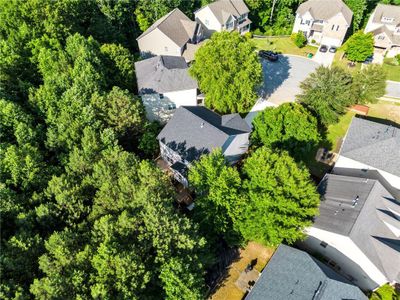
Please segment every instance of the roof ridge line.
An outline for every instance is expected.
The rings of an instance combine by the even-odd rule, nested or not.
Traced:
[[[219,131],[223,133],[228,136],[231,136],[219,128],[215,126],[209,122],[203,119],[185,107],[188,107],[186,106],[181,106],[184,108],[199,119],[205,121],[213,127]],[[220,118],[220,120],[222,116],[214,112],[213,110],[209,109],[212,113],[217,114]],[[221,124],[222,126],[222,123]]]
[[[361,213],[363,208],[370,197],[369,195],[371,194],[372,190],[376,188],[377,184],[378,181],[373,179],[365,178],[366,181],[370,180],[374,180],[375,181],[373,185],[370,190],[369,189],[367,200],[366,198],[362,205],[355,221],[352,225],[350,230],[349,231],[348,235],[349,237],[352,233],[355,225],[356,224]]]

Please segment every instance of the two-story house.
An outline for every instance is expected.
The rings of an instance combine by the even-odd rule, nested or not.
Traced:
[[[400,54],[400,6],[392,5],[378,4],[374,11],[370,17],[365,29],[365,33],[372,33],[374,36],[374,45],[377,50],[382,50],[382,52],[386,53],[387,57],[393,57]]]
[[[400,202],[399,193],[383,180],[332,174],[327,174],[318,186],[322,198],[319,208],[319,215],[315,218],[313,226],[306,230],[308,238],[299,244],[301,248],[325,258],[329,265],[363,290],[373,290],[387,283],[395,284],[400,282]]]
[[[162,130],[157,138],[159,142],[161,156],[165,162],[167,162],[177,181],[181,182],[184,186],[188,187],[187,173],[192,163],[199,160],[202,155],[211,153],[215,149],[221,149],[228,162],[232,164],[236,163],[245,152],[247,152],[249,144],[249,136],[251,129],[244,119],[241,118],[239,114],[220,115],[202,106],[180,106],[176,111],[171,119]]]
[[[137,41],[142,57],[148,57],[158,55],[181,56],[185,50],[188,44],[196,44],[202,40],[202,28],[200,24],[189,19],[183,12],[176,8],[158,20],[137,38]]]
[[[338,47],[342,45],[352,21],[353,13],[341,0],[308,0],[300,5],[297,10],[293,29],[293,33],[303,32],[308,41],[309,42],[329,46],[333,46]]]
[[[243,0],[218,0],[205,6],[194,12],[196,21],[201,24],[204,29],[204,36],[210,37],[213,32],[220,32],[224,30],[229,31],[235,30],[243,34],[250,31],[250,26],[251,22],[248,17],[249,10]]]
[[[184,106],[195,106],[202,103],[202,99],[197,99],[198,91],[197,81],[190,76],[188,72],[188,66],[183,57],[171,56],[156,56],[135,63],[135,69],[137,81],[138,91],[146,110],[147,118],[152,121],[156,120],[162,123],[168,122],[177,107]]]

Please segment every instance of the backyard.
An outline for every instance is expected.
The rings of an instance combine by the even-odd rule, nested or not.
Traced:
[[[256,261],[254,268],[254,272],[258,279],[258,272],[261,272],[271,257],[275,250],[275,249],[264,246],[255,242],[249,242],[245,248],[240,250],[240,258],[229,266],[229,268],[227,276],[216,291],[210,298],[212,300],[241,300],[245,294],[245,291],[240,288],[238,283],[241,276],[245,275],[244,273],[246,268],[252,261]]]
[[[252,38],[257,48],[259,49],[276,51],[285,54],[290,54],[304,56],[306,57],[308,53],[312,53],[313,55],[317,52],[317,47],[312,46],[308,45],[302,48],[298,48],[290,38],[291,37],[271,37],[267,38]]]

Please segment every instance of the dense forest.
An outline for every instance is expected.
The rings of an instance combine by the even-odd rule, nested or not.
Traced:
[[[194,11],[210,0],[66,0],[60,1],[38,0],[0,0],[0,180],[1,271],[0,299],[161,299],[201,299],[206,291],[205,272],[215,261],[216,245],[221,237],[230,245],[239,245],[250,239],[272,244],[294,240],[299,237],[296,225],[306,226],[315,211],[318,199],[306,169],[297,165],[287,152],[282,152],[283,162],[267,148],[261,148],[250,157],[242,171],[226,167],[220,156],[206,158],[191,175],[204,200],[194,216],[183,214],[174,207],[175,192],[170,181],[152,162],[158,147],[155,137],[159,126],[146,120],[142,103],[136,94],[134,63],[138,58],[135,38],[156,20],[177,6],[191,18]],[[290,31],[294,11],[301,0],[251,0],[247,0],[254,22],[254,29],[264,33],[281,34]],[[275,214],[259,216],[265,223],[262,229],[250,218],[241,220],[240,215],[258,214],[276,198],[283,202],[288,195],[295,194],[293,186],[298,182],[303,182],[302,197],[311,197],[307,203],[290,203],[289,211],[301,209],[305,219],[297,220],[295,215],[285,223]],[[277,195],[269,186],[257,186],[261,179],[270,183],[289,175],[292,185]],[[357,29],[374,6],[365,0],[346,0],[356,6],[364,2],[357,14]],[[279,168],[277,174],[258,174],[259,165]],[[227,195],[226,182],[238,188],[235,195]],[[222,173],[214,174],[209,170],[215,169],[212,159],[217,161]],[[243,198],[251,203],[251,207],[243,208]],[[215,216],[210,223],[200,221]],[[239,192],[241,185],[249,192]],[[208,166],[208,173],[200,172]],[[255,236],[258,231],[264,236]]]

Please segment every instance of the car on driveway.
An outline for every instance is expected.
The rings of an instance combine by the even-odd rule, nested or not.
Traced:
[[[319,49],[319,51],[324,53],[328,51],[328,47],[325,45],[321,45]]]
[[[372,55],[368,57],[367,58],[364,62],[364,64],[371,64],[373,61],[373,56]]]
[[[278,59],[278,53],[272,51],[266,50],[260,50],[258,54],[261,57],[269,60],[270,61],[277,61]]]
[[[331,46],[329,49],[329,52],[332,53],[336,53],[337,49],[335,46]]]

